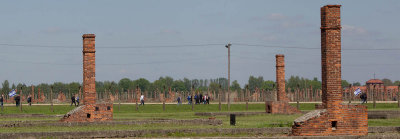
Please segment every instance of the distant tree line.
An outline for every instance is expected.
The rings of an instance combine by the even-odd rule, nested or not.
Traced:
[[[165,77],[161,77],[153,82],[151,82],[145,78],[141,78],[134,80],[127,78],[122,79],[117,82],[113,81],[96,81],[96,90],[98,93],[102,93],[106,91],[117,92],[127,92],[127,90],[134,90],[137,86],[144,92],[152,93],[157,92],[166,92],[170,88],[175,91],[182,91],[186,92],[191,91],[193,86],[195,91],[205,91],[209,90],[219,92],[219,90],[226,91],[228,88],[228,82],[227,78],[205,79],[189,79],[187,78],[175,80],[172,77],[166,76]],[[275,87],[275,81],[271,80],[265,80],[261,77],[250,76],[247,83],[243,86],[240,85],[236,79],[231,84],[230,88],[232,91],[236,91],[240,93],[247,89],[254,92],[256,89],[265,90],[273,90]],[[39,88],[46,95],[50,93],[51,85],[53,88],[53,93],[62,92],[66,94],[70,94],[78,93],[81,83],[75,82],[68,83],[56,82],[52,84],[42,83],[34,86],[34,89],[37,94]],[[298,87],[301,89],[312,87],[314,89],[321,89],[321,82],[317,78],[309,79],[297,76],[292,76],[286,80],[286,88],[293,90]],[[22,87],[23,94],[31,94],[31,87],[32,86],[20,83],[11,85],[6,79],[2,84],[1,93],[7,94],[13,89],[19,89]],[[400,81],[398,80],[393,82],[389,79],[382,79],[385,85],[400,85]],[[342,80],[342,86],[345,88],[351,84],[345,80]],[[354,86],[360,86],[360,82],[351,83]]]

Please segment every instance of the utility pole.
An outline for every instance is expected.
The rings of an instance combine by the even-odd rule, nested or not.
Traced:
[[[229,43],[224,47],[228,48],[228,111],[230,111],[230,48],[231,44]]]

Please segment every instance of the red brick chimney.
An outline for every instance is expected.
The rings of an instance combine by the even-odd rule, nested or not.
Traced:
[[[366,106],[342,103],[341,71],[341,28],[340,9],[341,5],[327,5],[321,8],[321,53],[322,75],[322,106],[317,106],[317,109],[306,114],[296,119],[292,128],[291,135],[300,136],[324,136],[347,135],[368,135],[368,118]]]
[[[96,103],[96,99],[95,74],[95,36],[94,34],[85,34],[82,36],[83,40],[83,94],[83,102],[85,105],[88,104],[94,104]]]
[[[284,56],[283,54],[279,54],[277,55],[276,56],[276,75],[277,93],[277,101],[284,101],[288,102],[289,100],[286,95],[285,88],[285,69]]]

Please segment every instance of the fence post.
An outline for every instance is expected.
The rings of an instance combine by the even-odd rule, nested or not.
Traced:
[[[139,93],[139,85],[138,87],[137,85],[136,89],[135,93],[136,92],[134,96],[133,96],[135,100],[136,104],[136,110],[137,112],[139,108],[138,105],[138,98],[137,97]],[[136,97],[135,98],[135,96],[136,96]]]
[[[248,85],[246,85],[246,112],[248,109],[248,103],[249,99],[248,92]]]
[[[54,112],[53,105],[53,96],[52,98],[53,92],[53,86],[51,86],[50,95],[51,109],[52,112]]]
[[[350,84],[348,89],[349,91],[349,95],[348,93],[349,99],[349,103],[351,103],[353,96],[352,89],[352,85]]]
[[[375,92],[376,94],[376,90],[374,89],[376,89],[376,85],[373,85],[372,96],[373,94],[373,108],[376,108],[376,97],[375,99],[376,95]]]
[[[221,111],[221,95],[220,95],[222,92],[221,85],[219,85],[219,91],[218,95],[219,101],[219,111]]]
[[[20,103],[19,101],[20,108],[21,113],[22,111],[22,85],[20,88]]]
[[[118,106],[118,111],[120,111],[121,99],[121,94],[118,89],[116,90],[118,94],[118,103],[119,101]]]

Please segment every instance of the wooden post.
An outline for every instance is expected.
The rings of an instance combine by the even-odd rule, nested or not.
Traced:
[[[300,108],[299,103],[299,89],[300,91],[299,87],[299,83],[297,86],[297,89],[294,91],[298,93],[296,93],[297,95],[296,99],[297,101],[297,108],[299,111],[299,106]]]
[[[35,86],[31,85],[31,105],[32,103],[33,102],[35,97],[34,96],[34,87]]]
[[[353,97],[352,86],[350,83],[349,87],[348,91],[349,89],[349,103],[351,103]]]
[[[116,90],[118,94],[118,99],[119,97],[118,101],[119,99],[118,103],[119,101],[118,107],[118,111],[120,111],[121,99],[120,100],[121,95],[118,89]]]
[[[163,103],[163,111],[165,111],[165,99],[167,95],[166,94],[166,87],[164,85],[163,89],[164,87],[163,92],[164,96],[162,101]]]
[[[53,105],[53,96],[52,98],[53,92],[53,86],[51,86],[50,95],[51,109],[52,112],[54,112]]]
[[[221,85],[219,87],[219,91],[221,92],[218,93],[219,103],[219,111],[223,110],[221,108],[221,95],[220,95],[222,92]]]
[[[191,98],[192,102],[192,111],[194,111],[194,100],[195,102],[194,97],[194,85],[192,85],[192,90],[191,88],[192,94]]]
[[[248,109],[248,98],[249,100],[248,93],[248,85],[246,85],[246,112]]]
[[[373,94],[373,108],[376,108],[376,97],[375,99],[376,95],[375,92],[376,94],[376,90],[374,89],[376,89],[376,85],[373,85],[372,96]]]
[[[139,109],[138,102],[138,98],[135,97],[136,96],[139,94],[139,86],[136,87],[136,91],[134,98],[136,103],[136,111],[140,110]]]
[[[22,111],[22,85],[20,88],[20,103],[19,101],[20,108],[21,113]]]

